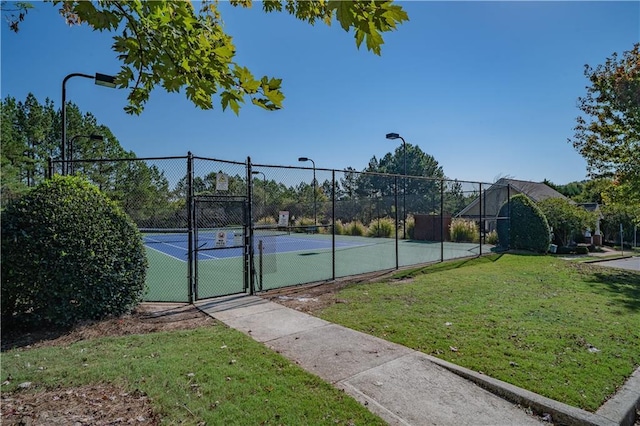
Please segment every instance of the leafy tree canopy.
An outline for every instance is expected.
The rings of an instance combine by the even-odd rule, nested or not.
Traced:
[[[53,4],[61,6],[60,13],[70,25],[87,24],[95,30],[115,32],[113,48],[123,65],[115,80],[120,88],[129,88],[128,104],[124,110],[131,114],[140,114],[154,87],[159,85],[169,92],[178,92],[184,88],[187,98],[198,107],[204,109],[213,109],[213,96],[217,94],[223,109],[230,108],[238,115],[241,103],[248,97],[253,104],[268,110],[275,110],[282,107],[284,95],[281,91],[281,79],[265,76],[257,79],[249,69],[235,61],[236,50],[231,36],[226,33],[217,2],[204,0],[198,12],[190,1],[175,0],[157,1],[129,0],[70,1],[52,0]],[[316,0],[304,1],[282,0],[265,0],[261,2],[264,12],[286,12],[312,25],[319,21],[331,26],[334,17],[345,31],[352,31],[358,48],[364,42],[368,50],[379,55],[383,42],[382,33],[393,30],[409,18],[404,10],[390,1],[353,1]],[[17,31],[31,4],[24,2],[13,3],[11,9],[3,2],[3,12],[12,30]],[[252,0],[231,0],[232,6],[252,7]]]
[[[594,68],[585,64],[585,76],[589,79],[590,85],[586,87],[587,95],[578,99],[578,105],[584,116],[578,116],[574,137],[569,140],[587,161],[589,174],[593,177],[604,177],[613,178],[615,186],[621,186],[617,192],[617,197],[633,202],[640,202],[640,42],[620,57],[615,53],[603,63]]]

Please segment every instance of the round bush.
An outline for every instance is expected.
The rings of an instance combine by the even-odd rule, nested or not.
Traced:
[[[502,248],[519,249],[542,253],[546,253],[549,247],[550,241],[550,229],[546,218],[538,206],[533,203],[528,197],[522,194],[517,194],[511,198],[510,203],[506,202],[502,206],[499,213],[499,217],[509,217],[510,212],[510,220],[499,220],[497,225],[498,239]]]
[[[576,249],[576,253],[581,255],[588,254],[589,252],[589,248],[586,246],[577,246]]]
[[[78,177],[54,176],[52,180],[45,181],[20,199],[8,205],[2,214],[1,237],[2,263],[1,267],[2,315],[3,321],[26,326],[69,326],[84,320],[99,319],[128,312],[141,301],[144,293],[147,263],[144,245],[136,226],[116,204],[109,200],[95,187]]]

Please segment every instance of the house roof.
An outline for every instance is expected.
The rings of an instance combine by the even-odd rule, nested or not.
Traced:
[[[561,198],[566,199],[567,197],[545,184],[536,182],[518,180],[512,179],[502,178],[483,191],[486,194],[495,193],[495,191],[505,190],[508,186],[515,189],[515,192],[522,193],[529,197],[532,201],[537,202],[550,198]],[[479,198],[477,198],[459,212],[456,216],[463,216],[468,214],[471,210],[477,206],[479,202]]]
[[[504,186],[509,185],[530,198],[535,202],[539,202],[548,198],[566,198],[565,196],[544,183],[502,178],[489,188],[490,191],[493,186]]]

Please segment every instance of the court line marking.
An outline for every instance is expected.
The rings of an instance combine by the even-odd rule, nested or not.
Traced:
[[[162,254],[179,261],[186,263],[187,261],[184,260],[174,256],[156,248],[152,247],[145,243],[145,247],[146,247],[151,250],[153,250],[157,252]]]
[[[145,242],[145,246],[151,249],[170,257],[183,262],[187,263],[188,260],[181,259],[173,255],[166,252],[150,246],[150,245]],[[153,244],[161,244],[188,252],[188,248],[183,247],[168,243],[158,241],[154,241]],[[209,257],[211,259],[204,259],[202,260],[223,259],[218,257],[199,252],[197,253],[205,257]]]

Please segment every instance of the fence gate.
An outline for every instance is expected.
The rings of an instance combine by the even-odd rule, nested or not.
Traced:
[[[246,292],[249,287],[249,270],[250,260],[248,208],[247,197],[239,196],[201,196],[194,196],[194,214],[193,257],[195,265],[194,270],[194,296],[196,300]]]

